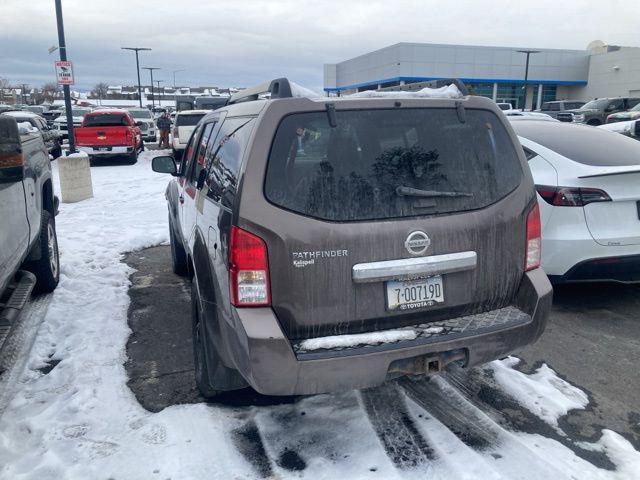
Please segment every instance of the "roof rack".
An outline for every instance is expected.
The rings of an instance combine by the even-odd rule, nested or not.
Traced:
[[[423,81],[401,85],[382,88],[377,91],[418,91],[427,88],[435,89],[447,86],[453,84],[456,86],[463,96],[470,95],[466,86],[461,80],[452,78],[448,78],[444,79],[440,79],[427,81]]]
[[[293,96],[292,92],[291,85],[288,79],[283,77],[252,87],[240,91],[229,98],[227,105],[243,102],[258,100],[260,94],[265,94],[269,93],[271,99],[282,98],[289,98]]]

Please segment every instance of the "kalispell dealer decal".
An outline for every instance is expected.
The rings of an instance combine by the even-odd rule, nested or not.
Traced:
[[[320,261],[326,259],[330,259],[340,257],[348,257],[348,250],[323,250],[321,251],[308,251],[292,252],[293,261],[293,265],[298,268],[302,268],[311,265],[315,265],[316,261]]]

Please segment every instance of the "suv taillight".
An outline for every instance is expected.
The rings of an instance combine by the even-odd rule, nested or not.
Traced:
[[[602,190],[594,188],[562,187],[557,187],[541,185],[536,185],[536,189],[539,195],[549,204],[555,206],[580,207],[584,206],[590,203],[612,201],[608,194]]]
[[[173,130],[172,134],[174,138],[178,138],[179,134],[178,136],[178,128],[177,126],[173,128]]]
[[[229,279],[231,302],[235,307],[253,307],[270,305],[270,297],[269,276],[266,245],[262,239],[250,233],[232,225],[230,239],[229,268]]]
[[[525,264],[524,269],[527,271],[540,267],[541,259],[541,229],[540,212],[538,203],[537,202],[527,215],[526,232],[525,259]]]

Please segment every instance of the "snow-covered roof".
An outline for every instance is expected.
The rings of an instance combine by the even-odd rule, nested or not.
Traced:
[[[454,83],[440,88],[425,88],[415,91],[380,91],[372,90],[355,93],[341,98],[462,98],[463,95]]]

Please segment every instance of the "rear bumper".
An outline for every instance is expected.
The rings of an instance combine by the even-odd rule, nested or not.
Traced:
[[[109,148],[109,150],[101,150],[95,149],[98,147],[77,146],[78,150],[82,152],[86,153],[91,156],[103,156],[124,155],[133,153],[134,150],[133,147],[125,146],[99,147],[102,148]]]
[[[635,283],[640,282],[640,254],[634,255],[607,257],[591,259],[580,262],[563,275],[550,275],[549,278],[555,284],[570,282],[584,282],[607,281],[626,283]]]
[[[223,325],[223,336],[227,337],[231,362],[255,390],[265,395],[296,395],[315,394],[375,386],[404,373],[428,373],[415,366],[427,364],[421,360],[435,358],[444,363],[449,359],[461,360],[467,366],[481,364],[504,356],[535,341],[543,332],[552,300],[552,289],[546,274],[540,269],[525,273],[511,312],[519,312],[513,318],[498,325],[487,323],[484,328],[457,331],[435,338],[425,337],[374,346],[358,346],[344,350],[325,350],[312,353],[296,351],[295,346],[285,337],[271,308],[232,309],[235,326]]]
[[[179,140],[174,138],[172,141],[172,145],[173,149],[177,151],[181,151],[185,149],[186,148],[186,144],[184,143],[180,143]]]

